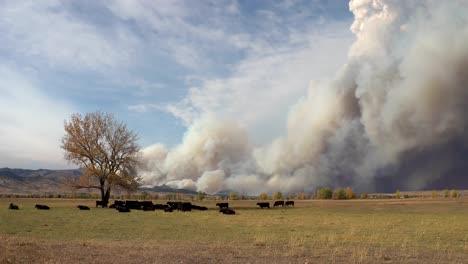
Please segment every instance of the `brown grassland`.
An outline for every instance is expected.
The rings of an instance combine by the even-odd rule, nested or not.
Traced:
[[[194,202],[209,207],[208,211],[165,213],[161,211],[147,212],[134,210],[130,213],[120,213],[112,209],[93,208],[94,200],[40,199],[0,199],[0,263],[468,263],[468,199],[427,199],[349,200],[343,201],[323,200],[297,201],[294,208],[257,209],[255,205],[257,201],[230,201],[230,206],[237,211],[237,215],[221,215],[215,208],[215,201]],[[35,203],[50,205],[51,211],[34,210]],[[91,207],[91,211],[80,211],[76,207],[80,203]],[[7,210],[9,202],[19,205],[21,210]]]

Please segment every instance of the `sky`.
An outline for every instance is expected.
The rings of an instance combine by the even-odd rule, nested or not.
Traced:
[[[60,140],[64,134],[63,123],[73,113],[85,113],[99,111],[112,113],[137,133],[142,149],[159,143],[170,148],[181,143],[191,124],[201,116],[212,113],[219,117],[236,120],[247,132],[253,145],[262,145],[286,133],[287,116],[294,104],[306,95],[311,82],[331,79],[347,60],[348,51],[355,38],[350,29],[353,19],[346,0],[228,1],[144,1],[136,0],[90,1],[26,0],[22,1],[0,1],[0,119],[0,167],[35,169],[44,168],[52,169],[73,168],[63,157]]]

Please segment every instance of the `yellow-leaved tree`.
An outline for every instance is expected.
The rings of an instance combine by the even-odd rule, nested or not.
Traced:
[[[122,188],[126,190],[132,190],[137,188],[140,180],[136,172],[137,167],[139,164],[138,154],[140,149],[137,143],[138,138],[135,132],[129,130],[125,124],[117,121],[112,114],[98,112],[93,113],[89,113],[83,116],[76,113],[71,116],[70,120],[64,122],[65,135],[61,141],[61,146],[65,151],[65,159],[81,167],[83,171],[82,176],[78,180],[71,183],[73,187],[77,189],[84,188],[100,190],[102,203],[107,206],[111,191],[115,188]]]

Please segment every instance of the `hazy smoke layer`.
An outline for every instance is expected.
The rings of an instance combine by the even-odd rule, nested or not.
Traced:
[[[220,119],[208,113],[191,125],[181,145],[169,150],[160,145],[153,146],[144,150],[143,154],[146,166],[141,175],[149,182],[155,184],[167,183],[176,186],[214,193],[222,190],[231,189],[248,194],[279,190],[286,192],[309,190],[321,186],[352,186],[361,191],[390,190],[395,187],[413,189],[428,187],[443,176],[454,173],[465,163],[463,159],[468,149],[468,47],[468,1],[352,0],[349,5],[355,17],[351,29],[357,38],[349,52],[348,62],[332,81],[311,84],[307,97],[300,100],[290,111],[287,126],[287,135],[261,147],[255,147],[250,144],[245,130],[233,121]]]

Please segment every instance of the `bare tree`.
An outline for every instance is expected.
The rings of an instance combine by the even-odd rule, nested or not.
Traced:
[[[77,189],[84,188],[100,190],[103,203],[107,205],[112,189],[120,187],[127,190],[132,190],[137,188],[140,180],[137,176],[136,169],[139,163],[138,155],[139,151],[138,140],[136,133],[128,129],[125,124],[115,120],[113,115],[96,111],[95,113],[89,113],[84,116],[76,113],[72,115],[70,120],[64,122],[65,136],[61,139],[62,144],[61,146],[65,151],[65,159],[83,168],[83,175],[71,185]]]

